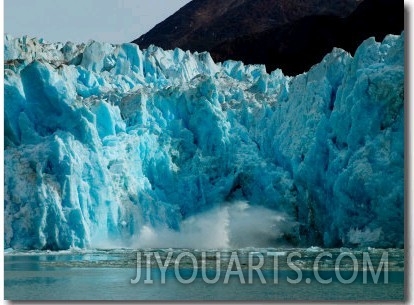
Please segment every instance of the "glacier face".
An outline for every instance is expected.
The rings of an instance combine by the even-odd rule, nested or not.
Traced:
[[[404,34],[397,36],[388,35],[381,44],[369,38],[360,46],[354,57],[336,48],[308,72],[294,77],[286,77],[279,69],[267,75],[264,66],[245,66],[240,62],[214,63],[208,53],[191,53],[180,50],[166,51],[153,46],[143,51],[133,44],[114,45],[96,42],[78,45],[72,43],[52,44],[36,39],[5,37],[5,105],[4,109],[5,145],[5,203],[4,208],[5,248],[32,249],[66,249],[71,247],[122,246],[144,246],[139,241],[157,237],[147,232],[200,229],[200,224],[212,233],[217,226],[229,229],[228,212],[250,203],[241,210],[265,209],[254,213],[259,221],[248,228],[263,225],[262,231],[274,231],[268,246],[284,244],[297,245],[401,247],[404,242]],[[250,217],[248,213],[234,223],[239,231]],[[218,246],[234,246],[230,236]],[[216,209],[220,211],[216,216],[210,214]]]

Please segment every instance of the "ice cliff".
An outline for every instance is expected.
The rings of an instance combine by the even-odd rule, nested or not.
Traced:
[[[192,219],[213,231],[225,218],[211,217],[205,222],[196,217],[218,208],[241,208],[233,203],[248,202],[249,208],[259,207],[278,212],[279,216],[263,223],[263,231],[279,230],[269,245],[294,245],[402,247],[404,239],[404,34],[397,36],[387,36],[381,44],[369,38],[358,49],[354,57],[342,50],[336,48],[308,72],[294,77],[286,77],[279,69],[267,75],[264,66],[246,66],[239,62],[214,63],[208,53],[191,53],[180,50],[166,51],[153,46],[143,51],[133,44],[114,45],[96,42],[84,44],[51,44],[42,40],[5,36],[4,155],[5,180],[4,193],[5,248],[32,249],[66,249],[72,247],[94,247],[106,242],[110,245],[138,245],[145,232],[161,230],[177,232],[191,225],[187,220]]]

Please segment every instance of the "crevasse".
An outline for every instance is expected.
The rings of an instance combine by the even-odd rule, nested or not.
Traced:
[[[293,245],[402,247],[404,239],[404,34],[398,36],[388,35],[381,44],[371,38],[362,43],[353,57],[343,50],[335,49],[309,71],[295,77],[285,77],[280,69],[267,74],[264,66],[256,65],[246,66],[239,62],[214,63],[208,53],[192,53],[179,50],[168,51],[152,46],[143,51],[133,44],[114,45],[96,42],[77,45],[70,43],[48,43],[43,40],[5,36],[4,134],[5,201],[4,210],[5,248],[28,249],[67,249],[71,247],[95,247],[105,243],[114,246],[134,246],[147,231],[178,232],[193,225],[188,220],[195,219],[213,230],[224,217],[210,217],[203,221],[196,217],[221,207],[231,210],[241,208],[233,202],[248,202],[248,206],[265,208],[281,215],[263,223],[263,231],[279,230],[269,241],[269,246]],[[243,217],[240,226],[250,217]]]

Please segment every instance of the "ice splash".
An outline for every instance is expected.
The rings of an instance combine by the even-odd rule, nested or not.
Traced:
[[[231,247],[235,248],[256,247],[275,247],[291,245],[286,241],[285,237],[289,235],[294,235],[294,232],[298,224],[292,220],[291,216],[260,206],[254,206],[250,205],[245,202],[238,202],[229,208],[229,220],[228,233]]]
[[[165,247],[170,248],[207,249],[224,249],[229,247],[228,225],[229,215],[227,208],[216,208],[212,210],[192,216],[182,222],[179,231],[163,228],[154,228],[147,225],[143,226],[138,234],[132,238],[132,248],[161,248]]]
[[[190,217],[182,222],[179,231],[162,228],[152,228],[146,225],[142,227],[139,233],[132,238],[130,246],[133,248],[164,248],[213,249],[221,249],[253,247],[286,246],[288,244],[281,238],[286,234],[292,234],[295,227],[295,223],[289,220],[288,216],[261,206],[252,206],[245,202],[240,201],[232,203],[226,203],[221,206],[208,211]]]

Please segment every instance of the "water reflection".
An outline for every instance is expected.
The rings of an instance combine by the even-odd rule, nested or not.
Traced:
[[[293,270],[286,269],[286,265],[281,263],[277,274],[278,280],[275,285],[273,265],[265,261],[262,272],[267,284],[262,283],[257,273],[253,271],[253,279],[251,285],[247,280],[249,275],[246,265],[248,253],[266,253],[263,249],[246,249],[238,250],[242,267],[242,273],[246,280],[246,284],[241,284],[238,276],[230,276],[228,284],[224,284],[226,268],[222,268],[218,271],[213,269],[216,264],[216,256],[213,251],[205,257],[204,262],[208,266],[206,274],[209,279],[213,279],[220,272],[219,280],[214,284],[208,284],[203,280],[201,270],[197,271],[194,282],[187,285],[179,282],[175,274],[174,261],[166,270],[166,282],[162,285],[160,270],[156,268],[155,260],[151,261],[149,272],[153,284],[144,284],[147,270],[144,263],[141,267],[143,278],[136,284],[131,284],[131,279],[135,278],[137,270],[137,250],[100,250],[83,253],[23,253],[5,256],[5,277],[4,286],[6,299],[17,300],[109,300],[113,299],[120,300],[356,300],[402,300],[404,296],[404,250],[389,250],[390,264],[389,283],[385,285],[382,274],[376,285],[370,276],[368,283],[364,284],[362,269],[359,270],[353,283],[346,285],[339,282],[334,270],[329,267],[330,261],[326,262],[326,270],[319,270],[322,280],[332,278],[332,282],[326,285],[317,282],[313,271],[307,268],[318,253],[314,253],[304,250],[292,249],[300,252],[302,256],[299,262],[305,268],[302,273],[302,280],[296,284],[288,283],[287,278],[296,279],[297,275]],[[150,251],[158,252],[164,261],[169,251],[173,252],[173,258],[183,252],[183,249],[151,249],[140,252],[144,254]],[[192,276],[193,271],[184,261],[179,270],[180,276],[186,280]],[[231,256],[231,251],[222,251],[219,263],[225,267]],[[278,262],[283,262],[290,250],[271,249],[280,254]],[[354,274],[351,270],[340,270],[342,278],[348,279]],[[202,258],[201,251],[191,250],[200,265]],[[381,257],[379,252],[372,252],[373,260]],[[335,249],[332,261],[342,252]],[[361,255],[354,251],[356,256]]]

